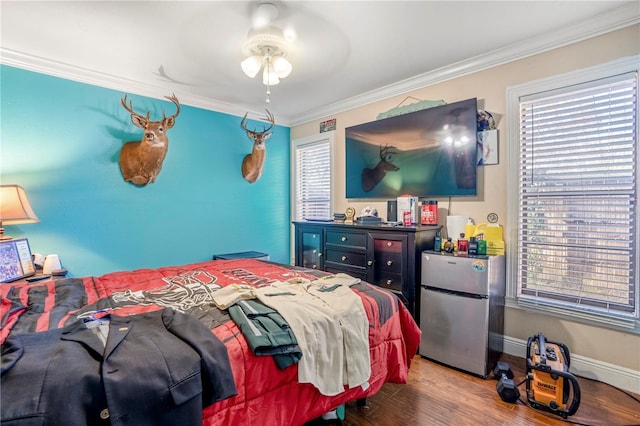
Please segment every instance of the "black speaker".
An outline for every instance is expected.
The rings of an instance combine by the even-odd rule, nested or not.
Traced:
[[[397,201],[387,201],[387,222],[395,222],[398,220],[397,217]]]

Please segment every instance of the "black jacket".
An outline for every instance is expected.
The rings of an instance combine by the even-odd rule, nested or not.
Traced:
[[[2,347],[0,370],[0,423],[5,426],[40,424],[63,425],[202,425],[202,409],[214,402],[237,394],[226,347],[212,332],[195,318],[167,309],[126,317],[110,316],[109,332],[105,346],[95,334],[80,320],[64,328],[45,332],[21,334],[9,337]]]

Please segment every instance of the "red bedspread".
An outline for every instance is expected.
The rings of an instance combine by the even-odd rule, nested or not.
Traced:
[[[387,382],[406,383],[411,358],[416,353],[420,340],[420,330],[404,305],[391,293],[366,283],[357,284],[351,288],[361,297],[370,323],[369,335],[372,370],[368,388],[357,387],[332,397],[321,395],[313,385],[297,383],[297,365],[279,370],[271,356],[254,356],[236,323],[212,304],[211,293],[218,286],[225,286],[233,283],[259,286],[296,277],[317,278],[317,272],[251,259],[211,261],[181,266],[111,273],[100,277],[73,278],[27,284],[0,284],[0,341],[4,341],[9,334],[46,330],[61,327],[83,312],[109,308],[116,315],[129,315],[168,307],[199,317],[227,347],[238,395],[208,406],[203,412],[205,425],[245,425],[258,424],[281,425],[300,425],[344,403],[374,394]]]

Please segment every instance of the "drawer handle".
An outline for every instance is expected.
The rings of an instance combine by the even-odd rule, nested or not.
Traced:
[[[386,262],[388,266],[390,266],[394,263],[390,260]]]
[[[342,242],[346,242],[347,241],[347,237],[345,236],[344,235],[341,239]]]
[[[318,267],[318,266],[314,264],[312,267],[312,269],[317,269]]]
[[[369,260],[367,263],[368,266],[371,266],[373,263],[373,261]]]
[[[312,252],[313,253],[315,254],[317,251],[316,249],[313,249]]]
[[[347,260],[347,256],[342,256],[341,259],[342,261],[346,261]]]
[[[389,241],[387,243],[388,248],[389,247],[391,247],[393,243]]]
[[[387,285],[390,285],[394,282],[392,280],[387,280]]]
[[[320,251],[320,253],[318,253],[318,257],[321,257],[323,255]]]

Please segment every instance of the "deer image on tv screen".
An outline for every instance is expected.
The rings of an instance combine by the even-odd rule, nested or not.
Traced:
[[[133,111],[132,100],[127,105],[127,95],[121,99],[122,106],[130,113],[132,122],[137,127],[142,128],[144,132],[141,140],[125,143],[121,150],[119,161],[121,170],[124,180],[138,186],[144,186],[155,181],[161,170],[163,162],[167,152],[169,140],[166,131],[174,126],[176,118],[180,112],[180,104],[175,95],[165,97],[175,104],[177,109],[175,114],[169,117],[164,114],[161,121],[150,121],[150,111],[148,110],[145,117]]]
[[[365,168],[362,172],[362,187],[365,192],[369,192],[378,185],[378,184],[385,176],[388,171],[398,171],[400,168],[393,164],[391,156],[398,152],[394,151],[395,147],[387,145],[384,146],[380,145],[380,159],[374,168]]]

